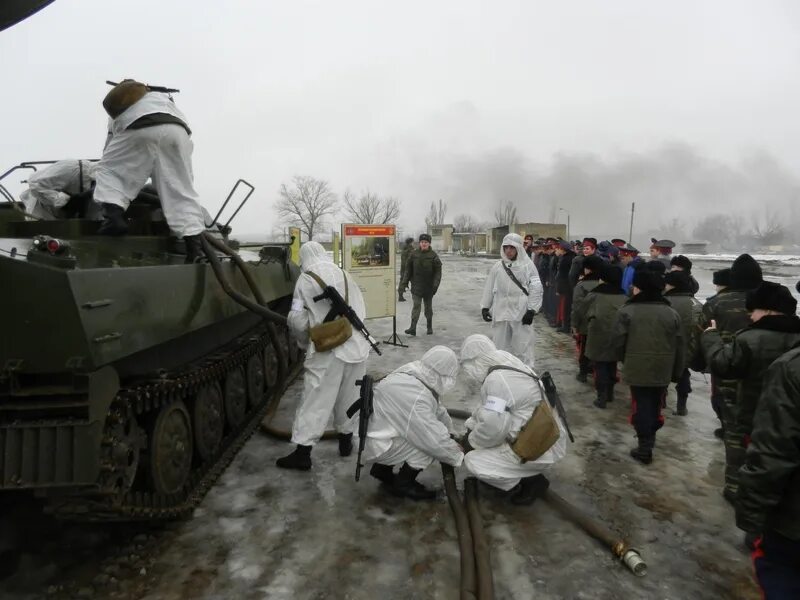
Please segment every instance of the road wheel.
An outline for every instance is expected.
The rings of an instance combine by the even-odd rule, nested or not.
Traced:
[[[150,471],[153,489],[156,493],[169,495],[179,493],[187,483],[192,464],[192,453],[193,449],[191,424],[189,414],[183,402],[177,401],[162,407],[153,425],[150,437]]]

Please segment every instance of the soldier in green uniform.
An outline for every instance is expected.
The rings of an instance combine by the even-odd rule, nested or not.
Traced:
[[[401,287],[407,264],[410,256],[414,250],[413,242],[413,238],[410,237],[405,240],[405,244],[402,250],[401,255],[400,278],[401,283],[398,289],[398,301],[402,302],[406,301],[403,295],[404,289]]]
[[[599,285],[600,274],[605,262],[599,257],[593,253],[582,258],[582,272],[573,293],[571,324],[574,332],[577,346],[579,371],[575,378],[581,382],[586,383],[591,366],[591,362],[586,355],[586,349],[588,329],[584,304],[590,292]]]
[[[706,326],[710,327],[713,320],[722,342],[730,342],[736,332],[748,326],[751,321],[746,306],[747,292],[759,286],[762,281],[762,272],[757,262],[749,254],[742,254],[733,263],[730,274],[730,286],[708,301],[703,308]],[[720,379],[715,381],[721,400],[726,455],[725,486],[722,494],[730,501],[735,497],[738,485],[738,469],[744,463],[745,449],[742,438],[736,430],[736,401],[738,382],[734,379]]]
[[[432,307],[432,299],[438,289],[441,279],[441,261],[435,251],[431,249],[431,237],[427,234],[420,234],[419,239],[419,248],[413,251],[408,259],[399,290],[401,294],[410,283],[413,302],[410,327],[404,333],[411,335],[416,335],[416,328],[423,302],[427,324],[427,335],[433,334],[432,323],[433,312]]]

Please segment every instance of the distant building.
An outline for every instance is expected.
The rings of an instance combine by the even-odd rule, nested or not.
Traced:
[[[455,232],[451,235],[453,240],[452,247],[452,252],[477,253],[486,253],[487,249],[488,233],[470,232]]]
[[[432,249],[438,252],[443,252],[447,253],[452,252],[453,242],[453,236],[454,228],[452,224],[441,224],[437,225],[428,225],[427,233],[431,236],[431,245]]]
[[[542,237],[566,238],[567,232],[566,225],[562,224],[546,223],[519,223],[508,226],[502,226],[491,228],[487,234],[488,238],[487,254],[500,254],[501,250],[502,239],[509,233],[516,233],[523,237],[528,234],[532,235],[534,239]]]
[[[708,242],[685,242],[681,244],[681,253],[686,254],[697,254],[701,255],[707,253]]]

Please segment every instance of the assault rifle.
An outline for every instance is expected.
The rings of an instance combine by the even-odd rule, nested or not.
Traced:
[[[359,481],[362,467],[361,460],[362,454],[365,447],[368,429],[369,419],[373,412],[373,379],[370,375],[366,375],[361,379],[356,381],[355,386],[360,387],[359,399],[349,407],[345,414],[351,419],[356,412],[360,412],[358,432],[359,440],[355,481]]]
[[[556,387],[552,377],[549,372],[545,372],[539,377],[545,389],[545,392],[549,403],[556,411],[567,432],[569,438],[572,443],[574,443],[574,438],[568,424],[565,410],[561,401]]]
[[[328,299],[332,305],[331,310],[325,320],[330,320],[331,315],[344,317],[350,322],[353,327],[361,333],[378,355],[383,355],[378,347],[378,343],[371,335],[362,321],[351,307],[347,303],[336,288],[327,284],[323,289],[322,293],[313,297],[314,303],[324,299]]]

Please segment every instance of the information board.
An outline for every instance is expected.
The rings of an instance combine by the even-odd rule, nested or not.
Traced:
[[[342,224],[342,242],[343,268],[350,273],[362,292],[366,306],[366,318],[376,318],[396,316],[396,272],[395,265],[396,227],[391,225]]]

